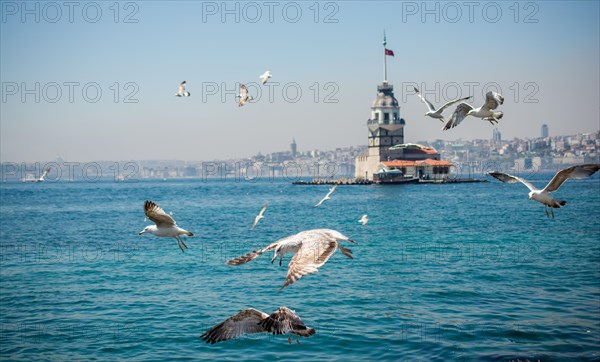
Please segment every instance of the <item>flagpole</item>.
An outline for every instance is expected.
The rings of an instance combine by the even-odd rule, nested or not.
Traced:
[[[386,40],[385,29],[384,31],[384,38],[383,42],[384,50],[384,83],[387,83],[387,58],[386,51],[385,51],[387,43]]]

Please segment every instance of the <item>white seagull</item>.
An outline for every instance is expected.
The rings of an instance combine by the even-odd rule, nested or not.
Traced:
[[[329,229],[314,229],[301,232],[281,239],[260,250],[256,250],[242,256],[229,260],[226,264],[237,266],[249,262],[267,251],[274,250],[274,255],[271,261],[272,264],[279,255],[279,265],[281,266],[285,253],[295,253],[288,266],[288,270],[285,282],[279,291],[301,278],[305,275],[317,272],[319,267],[325,264],[335,251],[339,248],[342,253],[349,258],[352,258],[352,251],[342,246],[339,241],[342,240],[357,243],[337,231]]]
[[[180,83],[178,91],[175,95],[175,96],[180,97],[188,97],[192,94],[186,91],[186,81],[184,81]]]
[[[256,216],[251,228],[252,229],[254,229],[259,221],[265,217],[263,215],[268,206],[268,204],[265,204],[257,216]]]
[[[366,214],[362,215],[362,216],[360,220],[357,221],[362,224],[362,226],[366,225],[369,220],[367,216],[367,214]]]
[[[158,237],[173,237],[178,241],[178,245],[182,252],[184,252],[183,247],[188,248],[186,244],[181,240],[180,235],[194,236],[194,234],[181,228],[177,227],[176,223],[172,217],[166,213],[163,209],[153,202],[146,200],[144,204],[144,210],[146,217],[155,223],[157,225],[151,225],[147,226],[138,234],[141,235],[148,232]]]
[[[540,190],[523,178],[499,172],[492,172],[488,174],[503,182],[511,183],[520,182],[529,188],[529,198],[542,203],[545,207],[546,216],[549,217],[548,208],[549,207],[552,213],[552,217],[554,218],[554,213],[553,208],[559,208],[565,205],[567,201],[555,199],[551,194],[551,192],[558,190],[563,183],[569,179],[579,179],[591,176],[600,169],[600,164],[586,164],[575,166],[558,171],[545,188]]]
[[[442,122],[446,122],[442,114],[445,109],[454,104],[461,101],[467,100],[471,97],[467,97],[453,100],[446,103],[436,111],[435,107],[422,95],[416,87],[413,87],[416,94],[421,100],[427,106],[428,110],[424,115],[433,118],[438,119]]]
[[[241,107],[251,100],[253,100],[253,97],[249,95],[248,89],[247,89],[246,85],[242,84],[240,84],[239,89],[239,95],[235,97],[239,99],[238,103],[239,102],[238,106]]]
[[[320,200],[314,207],[318,207],[320,206],[326,201],[331,199],[331,195],[335,190],[337,188],[337,184],[334,184],[330,189],[328,193],[325,196],[325,197]]]
[[[212,344],[223,341],[234,339],[244,334],[269,333],[276,335],[286,334],[290,333],[296,335],[296,340],[299,345],[300,343],[298,336],[309,337],[316,333],[315,329],[307,327],[294,311],[286,307],[282,306],[270,315],[258,310],[251,308],[243,310],[202,334],[200,338],[208,343]],[[288,343],[292,343],[291,337],[288,336]]]
[[[268,80],[268,79],[272,77],[270,70],[268,70],[260,76],[261,83],[264,85]]]
[[[486,101],[481,107],[475,108],[465,102],[459,103],[449,121],[445,125],[441,130],[447,130],[457,126],[468,116],[474,116],[490,122],[492,125],[504,116],[502,111],[494,112],[493,110],[497,108],[498,106],[503,104],[504,100],[503,96],[498,93],[489,90],[486,95]]]

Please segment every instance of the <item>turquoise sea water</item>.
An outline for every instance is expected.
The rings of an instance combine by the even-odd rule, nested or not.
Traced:
[[[251,182],[187,180],[107,182],[7,183],[1,185],[0,216],[1,287],[0,300],[0,352],[2,360],[155,360],[177,359],[262,360],[543,360],[600,360],[600,177],[567,182],[555,195],[569,202],[551,220],[545,216],[543,206],[527,199],[526,187],[495,182],[472,184],[379,186],[341,186],[320,209],[311,207],[326,193],[330,186],[294,186],[284,180]],[[226,266],[225,261],[293,233],[312,228],[334,228],[359,242],[348,245],[355,257],[352,261],[338,252],[315,274],[306,276],[277,294],[285,278],[289,255],[282,266],[270,263],[271,253],[239,267]],[[314,336],[289,345],[285,336],[254,335],[210,346],[198,338],[204,331],[241,310],[252,306],[271,314],[279,305],[294,309],[307,325],[318,330]],[[143,201],[154,200],[195,236],[185,240],[190,249],[182,254],[175,240],[136,234],[151,222],[144,221]],[[265,202],[270,203],[264,218],[251,232],[252,221]],[[531,180],[542,187],[552,175],[535,175]],[[363,228],[356,220],[368,213],[370,222]]]

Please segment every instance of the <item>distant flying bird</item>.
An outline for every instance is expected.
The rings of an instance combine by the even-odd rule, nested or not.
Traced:
[[[498,106],[503,104],[504,100],[503,96],[495,92],[489,91],[486,95],[486,101],[480,108],[473,108],[470,104],[464,103],[459,103],[450,119],[443,128],[444,131],[458,126],[467,116],[474,116],[490,122],[492,125],[503,117],[503,112],[493,112]]]
[[[276,335],[286,334],[290,333],[296,335],[296,340],[299,345],[300,343],[298,336],[309,337],[316,333],[315,329],[307,327],[294,311],[286,307],[282,306],[270,315],[258,310],[251,308],[243,310],[202,334],[200,338],[208,343],[212,344],[237,338],[244,334],[269,333]],[[288,336],[288,343],[292,343],[291,337]]]
[[[238,106],[241,107],[251,100],[253,100],[253,97],[249,95],[248,89],[247,89],[246,85],[242,84],[240,84],[239,89],[240,94],[236,97],[239,98],[239,102]]]
[[[362,224],[362,226],[366,225],[369,220],[367,216],[367,214],[366,214],[362,215],[362,216],[360,220],[357,221]]]
[[[331,199],[330,197],[333,192],[334,192],[337,187],[337,184],[334,184],[333,187],[331,187],[329,191],[324,198],[319,201],[314,207],[318,207],[320,206],[326,201]]]
[[[188,97],[192,94],[186,91],[186,81],[184,81],[180,83],[178,91],[175,95],[175,96],[180,97]]]
[[[319,267],[325,264],[335,251],[339,248],[342,253],[349,258],[352,258],[352,251],[342,246],[339,241],[342,240],[356,243],[356,241],[350,239],[337,231],[329,229],[314,229],[301,232],[281,239],[260,250],[256,250],[244,255],[228,261],[227,264],[237,266],[249,262],[267,251],[274,250],[274,255],[270,262],[273,263],[279,255],[279,265],[281,266],[285,253],[295,253],[288,266],[288,270],[285,282],[279,291],[306,275],[317,272]]]
[[[268,79],[272,77],[271,74],[270,70],[268,70],[260,76],[261,83],[264,85],[268,80]]]
[[[268,206],[268,204],[265,204],[257,216],[256,216],[251,228],[252,229],[254,229],[259,221],[265,217],[263,215]]]
[[[453,100],[446,103],[439,109],[436,111],[435,107],[422,95],[416,87],[413,87],[416,94],[421,100],[427,106],[428,110],[424,115],[433,118],[438,119],[442,122],[446,122],[442,114],[445,109],[454,104],[460,101],[467,100],[471,97],[467,97]]]
[[[554,218],[554,213],[553,208],[559,208],[565,205],[567,201],[557,200],[551,195],[551,192],[558,190],[563,183],[569,179],[579,179],[591,176],[600,169],[600,164],[583,164],[558,171],[550,182],[546,186],[544,189],[540,190],[529,182],[519,177],[499,172],[491,172],[490,175],[503,182],[510,183],[521,182],[530,189],[529,198],[542,203],[545,207],[546,216],[549,217],[548,208],[549,207],[552,213],[552,217]]]
[[[152,225],[146,226],[143,230],[139,232],[139,235],[148,232],[158,237],[173,237],[178,241],[178,245],[182,252],[184,252],[183,247],[188,248],[186,244],[181,240],[180,235],[194,236],[194,234],[188,231],[178,227],[172,217],[166,213],[163,209],[153,202],[146,200],[144,204],[144,210],[146,217],[155,223],[157,225]]]

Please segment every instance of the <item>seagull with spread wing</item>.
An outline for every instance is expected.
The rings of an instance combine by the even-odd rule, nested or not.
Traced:
[[[325,197],[320,200],[314,207],[318,207],[320,206],[326,201],[331,199],[331,195],[335,190],[336,189],[338,184],[336,183],[331,187],[329,191],[325,196]]]
[[[361,219],[360,219],[357,221],[363,225],[361,226],[365,226],[369,220],[367,214],[363,214],[365,215],[362,215]]]
[[[268,70],[260,76],[261,83],[264,85],[268,80],[268,79],[272,77],[270,70]]]
[[[268,204],[265,204],[257,216],[256,216],[251,228],[252,229],[254,229],[260,220],[264,218],[264,216],[263,215],[266,210],[268,206]]]
[[[155,223],[157,225],[151,225],[147,226],[138,234],[141,235],[148,232],[158,237],[173,237],[178,241],[178,245],[182,252],[184,252],[183,247],[188,248],[179,235],[193,236],[194,234],[177,226],[173,218],[164,211],[163,209],[153,202],[146,200],[144,204],[144,210],[146,217]]]
[[[292,310],[286,307],[282,306],[270,315],[258,310],[251,308],[243,310],[207,331],[200,336],[207,343],[212,344],[237,338],[244,334],[271,333],[275,335],[287,334],[290,333],[296,335],[296,340],[299,345],[300,343],[298,336],[309,337],[316,333],[315,329],[306,326],[297,314]],[[288,343],[292,343],[291,337],[288,336]]]
[[[342,246],[339,242],[342,240],[356,243],[356,241],[350,239],[337,231],[329,229],[314,229],[301,232],[281,239],[260,250],[256,250],[244,255],[228,261],[227,264],[234,266],[238,266],[253,260],[260,255],[270,250],[274,250],[274,255],[270,262],[273,263],[279,255],[280,260],[279,265],[281,266],[285,253],[295,253],[288,266],[288,270],[285,282],[279,291],[306,275],[317,272],[319,267],[325,264],[338,248],[346,256],[352,259],[352,251]]]
[[[177,94],[176,92],[175,96],[180,97],[188,97],[192,94],[186,91],[186,81],[184,81],[179,84],[179,88]]]
[[[542,203],[545,207],[546,216],[549,217],[548,208],[549,206],[554,219],[554,213],[553,208],[559,208],[566,205],[566,201],[555,199],[551,194],[551,192],[558,190],[563,183],[570,179],[579,179],[591,176],[600,169],[600,164],[586,164],[575,166],[558,171],[545,188],[540,190],[526,180],[522,178],[504,173],[498,172],[492,172],[488,174],[503,182],[510,183],[521,182],[530,189],[529,198]]]
[[[471,97],[466,97],[458,99],[453,100],[446,103],[441,107],[437,111],[432,103],[427,100],[419,91],[416,87],[413,87],[414,90],[423,103],[425,103],[429,111],[423,115],[433,118],[438,119],[442,122],[446,122],[442,114],[445,109],[454,104],[461,101],[467,100]]]
[[[496,121],[496,125],[503,116],[503,112],[499,111],[494,111],[498,106],[503,104],[504,100],[503,96],[497,92],[489,91],[486,95],[486,101],[481,107],[475,108],[465,102],[459,103],[450,119],[441,130],[447,130],[457,126],[468,116],[474,116],[490,122],[493,125]]]
[[[253,100],[253,97],[249,95],[248,89],[245,84],[240,84],[239,89],[239,95],[235,97],[240,99],[238,101],[238,106],[241,107],[243,106],[251,100]]]

